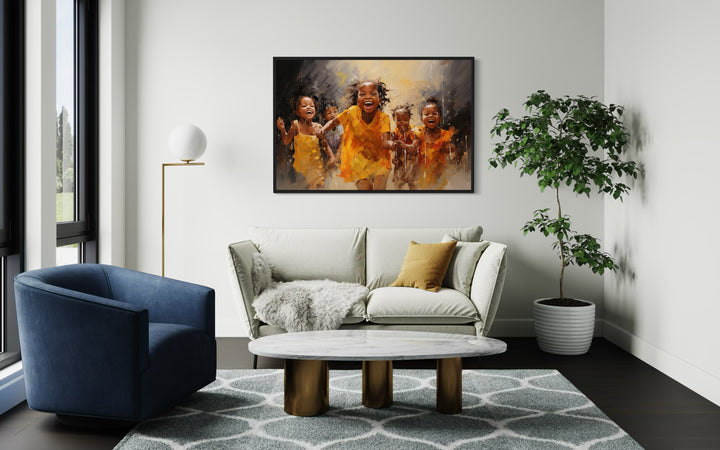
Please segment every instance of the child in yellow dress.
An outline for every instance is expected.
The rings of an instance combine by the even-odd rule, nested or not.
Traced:
[[[296,172],[302,174],[306,181],[310,190],[320,189],[325,183],[325,173],[323,165],[322,150],[327,154],[329,165],[334,163],[334,155],[329,149],[321,132],[322,126],[313,120],[316,114],[316,104],[314,98],[307,96],[301,96],[293,104],[298,119],[293,121],[288,132],[286,131],[284,121],[279,116],[276,123],[281,135],[281,141],[287,146],[292,140],[294,148],[294,160],[293,167]]]
[[[388,90],[385,84],[379,80],[352,83],[348,88],[348,95],[351,106],[326,123],[321,131],[322,135],[339,124],[343,126],[342,155],[340,167],[340,174],[345,181],[355,183],[358,190],[385,190],[391,167],[390,151],[393,146],[390,133],[390,121],[388,115],[381,111],[382,107],[389,101],[387,94]]]
[[[392,154],[393,170],[393,181],[397,189],[402,189],[403,185],[407,185],[409,190],[416,190],[419,171],[418,160],[418,150],[420,142],[417,136],[410,128],[411,109],[412,105],[402,105],[392,109],[392,115],[396,125],[396,129],[392,132],[393,148]]]
[[[443,189],[447,182],[446,173],[449,155],[455,153],[455,147],[451,140],[455,132],[452,127],[448,130],[441,129],[442,113],[439,99],[429,96],[421,110],[423,126],[418,128],[417,133],[420,140],[419,156],[420,176],[418,181],[421,189]]]

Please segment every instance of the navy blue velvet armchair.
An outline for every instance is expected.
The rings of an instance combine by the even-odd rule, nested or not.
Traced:
[[[215,380],[216,356],[214,305],[215,292],[211,288],[113,266],[94,264],[78,264],[28,271],[15,277],[15,286],[20,342],[28,404],[33,409],[65,416],[80,416],[119,420],[140,421],[157,415],[192,393]]]

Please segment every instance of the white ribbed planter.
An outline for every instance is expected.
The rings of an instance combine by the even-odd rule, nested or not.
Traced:
[[[540,303],[543,299],[535,299],[533,308],[534,325],[536,336],[540,349],[549,353],[561,355],[580,355],[587,352],[592,342],[595,324],[595,304],[585,300],[578,300],[587,303],[587,306],[572,307],[548,305]]]

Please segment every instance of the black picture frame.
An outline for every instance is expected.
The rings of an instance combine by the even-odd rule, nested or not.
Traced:
[[[401,193],[474,193],[474,57],[273,57],[273,193],[349,193],[390,192]],[[337,132],[325,126],[325,111],[335,106],[340,117],[334,123],[345,124],[339,147],[333,148],[338,140]],[[398,128],[395,116],[403,119],[409,113],[410,126]],[[365,109],[357,104],[359,96],[377,97],[375,101],[364,98]],[[397,111],[403,105],[407,106],[404,111]],[[317,132],[324,127],[328,133]],[[339,160],[333,167],[332,158]]]

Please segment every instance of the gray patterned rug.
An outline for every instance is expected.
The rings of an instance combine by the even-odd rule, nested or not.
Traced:
[[[283,410],[283,370],[218,370],[217,380],[163,416],[139,424],[116,446],[116,450],[175,449],[211,450],[226,449],[512,449],[635,449],[642,448],[556,370],[463,370],[463,412],[456,415],[444,415],[435,411],[435,370],[394,370],[394,405],[384,409],[369,409],[361,405],[361,372],[357,370],[330,370],[330,412],[318,417],[298,417],[287,415]]]

